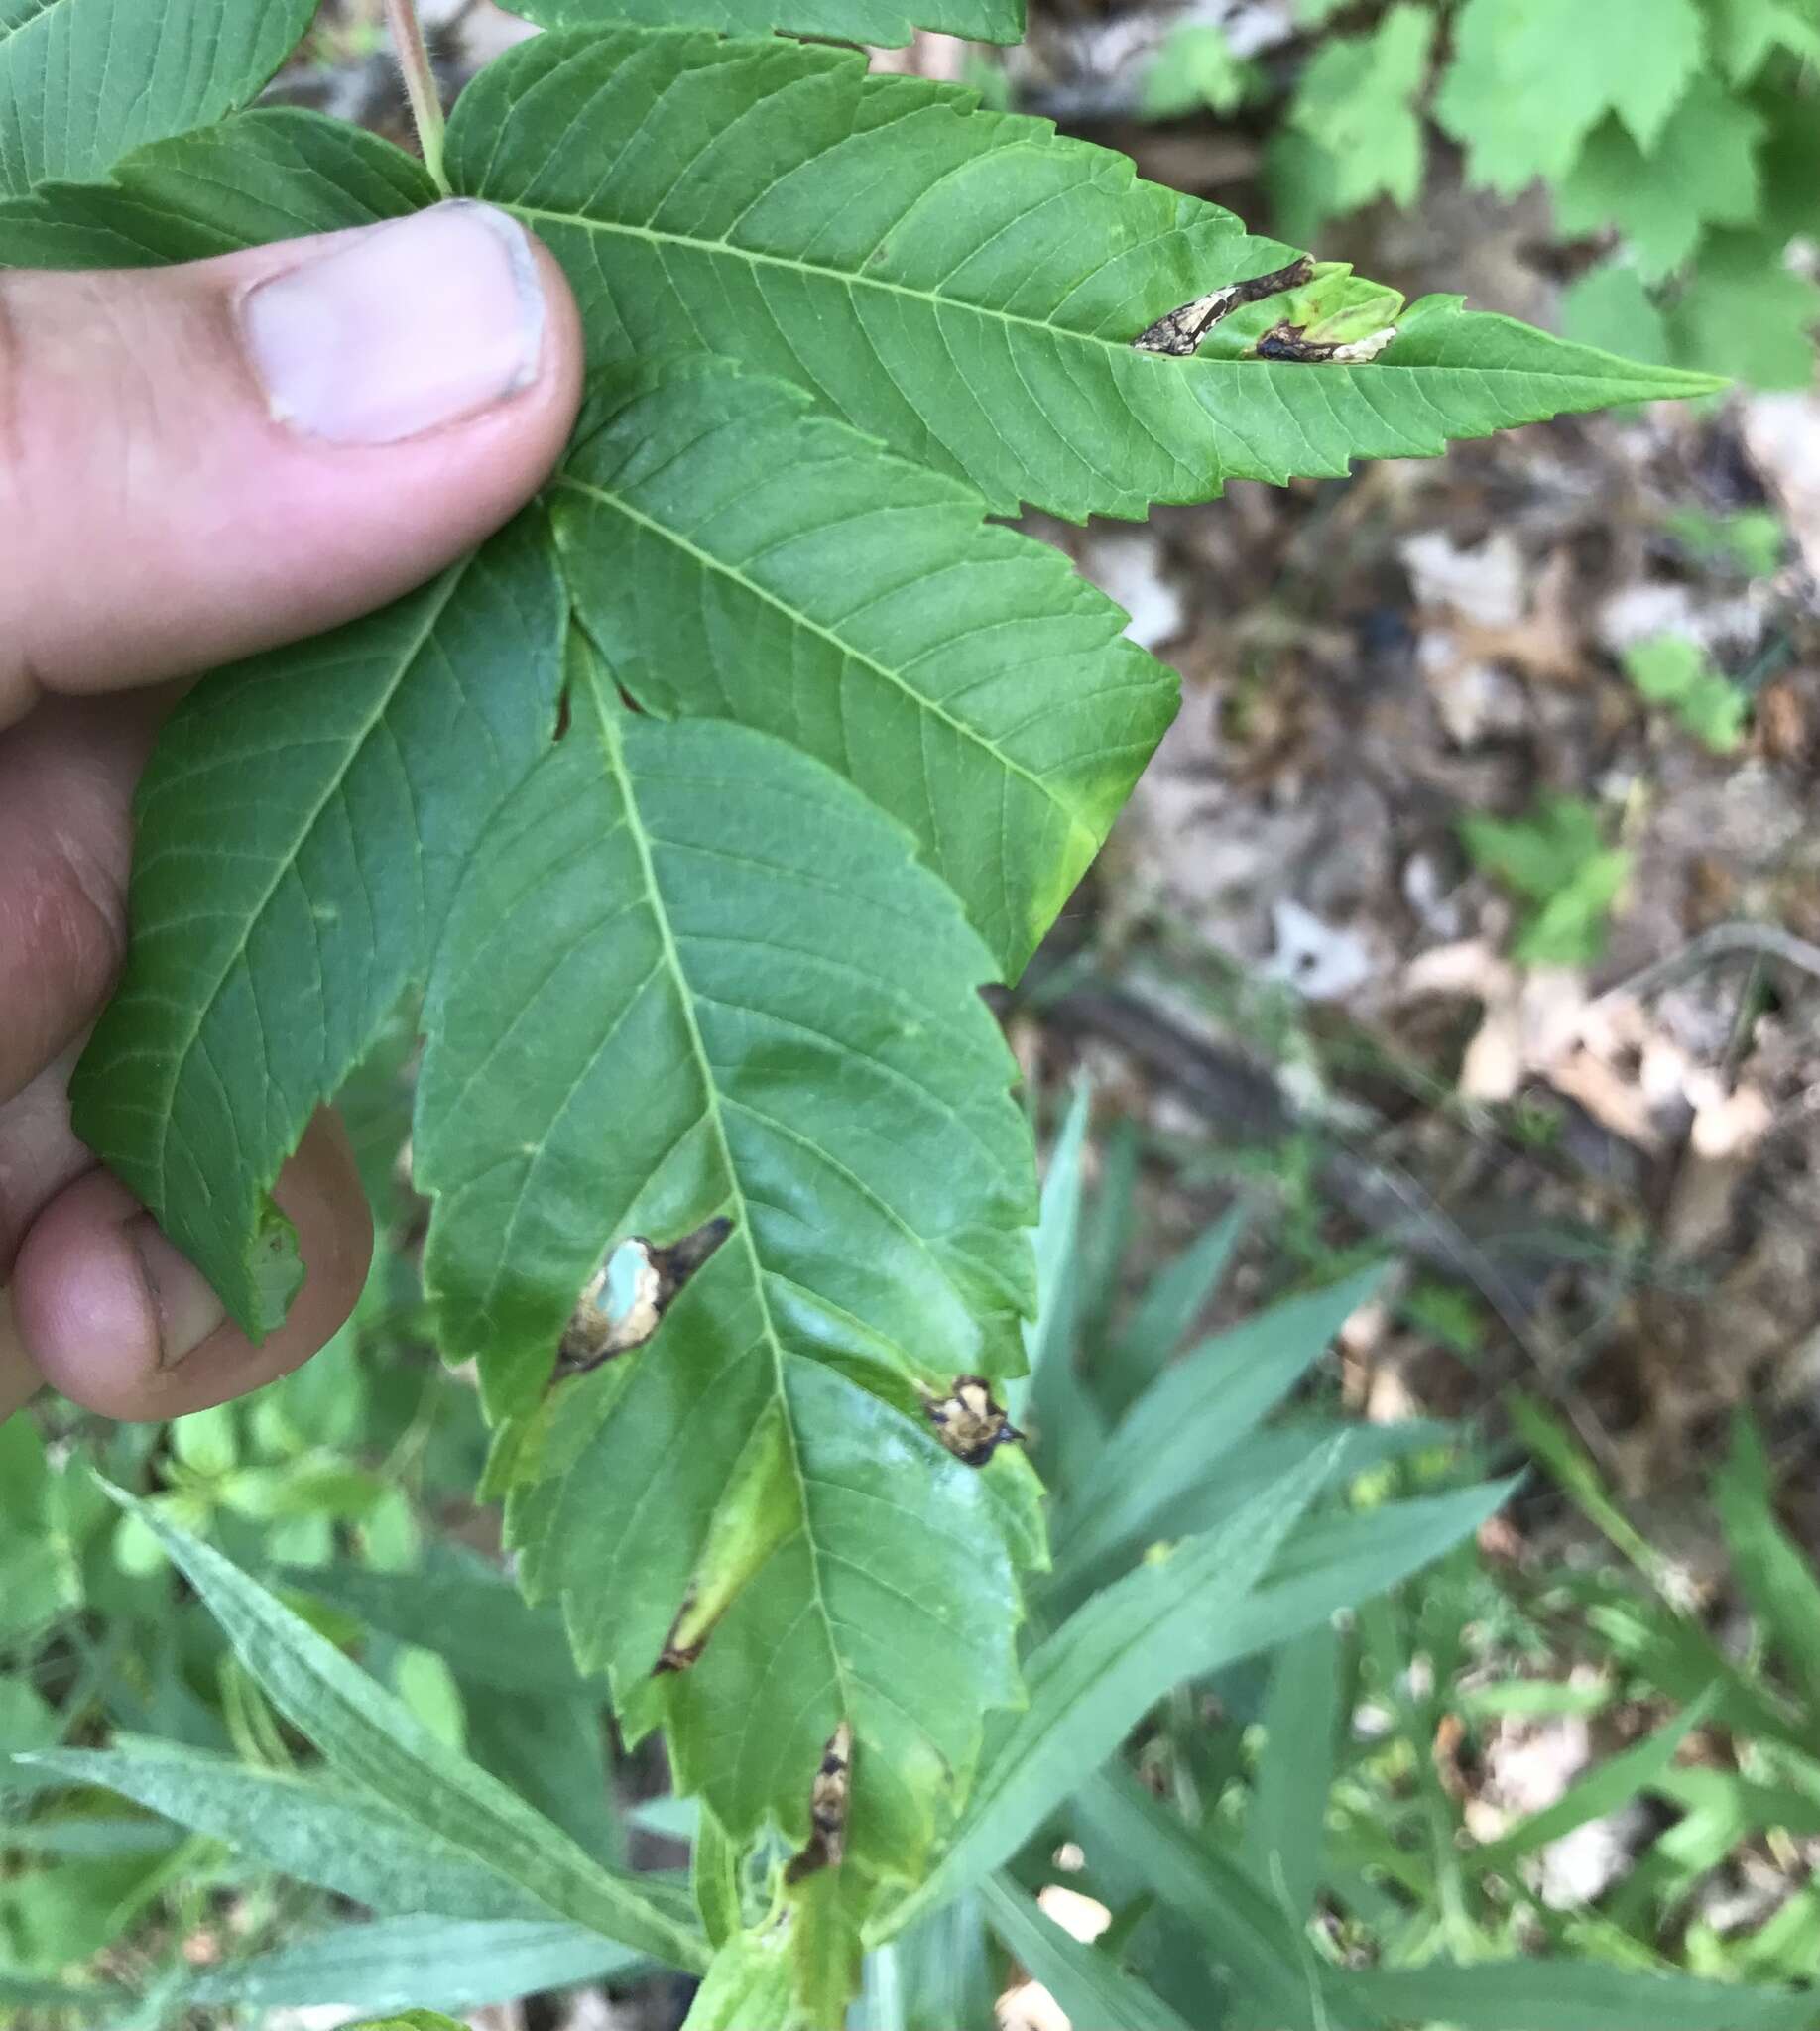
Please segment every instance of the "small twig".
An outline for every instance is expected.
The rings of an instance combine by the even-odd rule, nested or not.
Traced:
[[[385,0],[386,16],[394,51],[402,73],[425,165],[437,187],[445,196],[452,193],[444,169],[444,116],[434,71],[413,0]]]
[[[1621,997],[1638,1000],[1699,972],[1719,959],[1739,955],[1777,959],[1820,980],[1820,947],[1778,927],[1750,920],[1739,920],[1715,925],[1699,934],[1680,949],[1604,991],[1596,1000],[1595,1007]]]

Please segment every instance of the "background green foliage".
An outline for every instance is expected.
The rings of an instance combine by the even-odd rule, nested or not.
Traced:
[[[1326,221],[1382,196],[1403,205],[1415,201],[1441,136],[1462,152],[1468,183],[1511,197],[1538,179],[1547,186],[1561,234],[1586,237],[1595,258],[1566,292],[1562,314],[1569,334],[1645,359],[1678,361],[1767,387],[1804,386],[1811,377],[1820,289],[1800,254],[1820,223],[1820,11],[1811,0],[1395,0],[1387,6],[1329,6],[1305,0],[1298,17],[1310,29],[1328,24],[1293,78],[1271,149],[1268,174],[1285,234],[1312,240]]]

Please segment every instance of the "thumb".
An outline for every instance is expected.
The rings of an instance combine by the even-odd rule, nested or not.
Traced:
[[[0,273],[0,728],[18,720],[43,694],[95,692],[182,675],[343,622],[412,588],[500,525],[539,487],[558,456],[579,403],[581,340],[572,299],[556,265],[505,212],[460,200],[385,224],[160,270],[80,275]]]

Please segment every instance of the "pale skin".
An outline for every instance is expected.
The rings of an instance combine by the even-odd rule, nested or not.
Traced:
[[[538,489],[558,456],[580,402],[581,342],[573,301],[553,260],[528,244],[510,255],[512,283],[532,332],[524,367],[504,388],[461,383],[467,297],[499,296],[484,247],[463,255],[478,279],[437,295],[436,372],[466,405],[428,421],[422,392],[401,393],[396,357],[383,393],[400,433],[374,442],[373,396],[338,408],[315,387],[353,327],[293,315],[278,341],[291,374],[308,350],[304,411],[277,398],[246,304],[258,285],[345,251],[359,235],[339,234],[184,266],[98,274],[0,273],[0,1419],[48,1382],[84,1408],[119,1419],[165,1419],[239,1396],[296,1368],[329,1339],[355,1304],[371,1257],[371,1224],[344,1138],[331,1113],[319,1114],[275,1189],[297,1229],[306,1279],[286,1324],[255,1347],[70,1129],[66,1082],[126,953],[132,791],[160,722],[191,680],[217,663],[344,623],[419,584],[503,523]],[[448,255],[421,239],[387,241],[379,261],[336,270],[373,300],[357,305],[359,332],[388,314],[381,297],[414,258],[432,285]],[[311,429],[309,402],[328,403],[337,427]],[[428,314],[402,302],[395,324]]]

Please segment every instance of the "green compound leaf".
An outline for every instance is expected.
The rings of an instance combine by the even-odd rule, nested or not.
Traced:
[[[915,833],[924,859],[955,891],[1008,976],[1016,975],[1080,879],[1176,707],[1177,679],[1120,635],[1126,616],[1076,575],[1056,550],[981,521],[981,502],[961,484],[888,454],[840,423],[814,415],[798,390],[700,358],[609,380],[551,497],[557,538],[579,611],[619,681],[648,712],[728,717],[776,734],[828,764]]]
[[[823,407],[910,456],[970,479],[998,512],[1028,501],[1065,515],[1142,515],[1153,501],[1206,500],[1229,478],[1344,474],[1356,457],[1436,455],[1448,440],[1560,413],[1698,390],[1707,383],[1629,365],[1438,299],[1370,366],[1314,366],[1233,357],[1162,358],[1130,343],[1154,318],[1228,282],[1274,270],[1291,257],[1218,208],[1138,179],[1127,158],[1056,136],[1045,122],[978,110],[970,93],[912,78],[869,77],[857,54],[625,29],[592,37],[546,33],[511,51],[464,92],[449,129],[447,168],[457,189],[513,208],[546,239],[574,282],[597,365],[670,349],[712,350],[805,387]]]
[[[561,594],[546,530],[534,512],[426,586],[367,620],[219,672],[193,693],[167,730],[141,787],[131,900],[135,936],[126,974],[86,1050],[72,1089],[76,1132],[97,1147],[215,1285],[235,1319],[257,1336],[277,1325],[298,1279],[291,1231],[266,1194],[315,1108],[337,1089],[409,983],[422,978],[457,872],[494,807],[552,737],[560,679]]]
[[[1701,70],[1706,27],[1696,0],[1604,0],[1595,8],[1579,0],[1465,0],[1455,27],[1454,59],[1433,103],[1436,118],[1466,149],[1472,178],[1512,195],[1537,176],[1557,180],[1567,174],[1584,140],[1609,112],[1617,115],[1643,151],[1652,149],[1670,114]]]
[[[0,0],[0,195],[18,195],[50,179],[95,179],[133,148],[213,122],[250,101],[299,43],[314,12],[314,0]]]
[[[888,0],[511,0],[511,11],[549,29],[595,29],[620,23],[663,28],[704,28],[732,34],[763,35],[773,30],[894,48],[910,42],[917,26],[983,42],[1016,43],[1025,33],[1025,0],[913,0],[909,10]]]
[[[648,1346],[556,1390],[522,1454],[509,1522],[533,1596],[560,1595],[583,1668],[605,1664],[634,1730],[664,1718],[679,1777],[739,1840],[771,1817],[801,1846],[819,1758],[843,1718],[855,1732],[847,1859],[877,1873],[912,1872],[975,1754],[982,1712],[1015,1701],[1016,1581],[992,1484],[940,1447],[922,1411],[920,1388],[1020,1366],[1020,1318],[1032,1301],[1029,1134],[1007,1091],[1012,1063],[975,987],[993,968],[945,889],[910,860],[905,835],[822,766],[760,733],[716,722],[665,725],[624,713],[598,674],[584,667],[571,693],[572,726],[498,816],[457,898],[427,1001],[417,1147],[421,1179],[437,1197],[425,1267],[451,1350],[476,1350],[495,1412],[526,1413],[538,1402],[564,1318],[608,1241],[630,1232],[670,1239],[724,1217],[732,1231],[682,1287]]]

